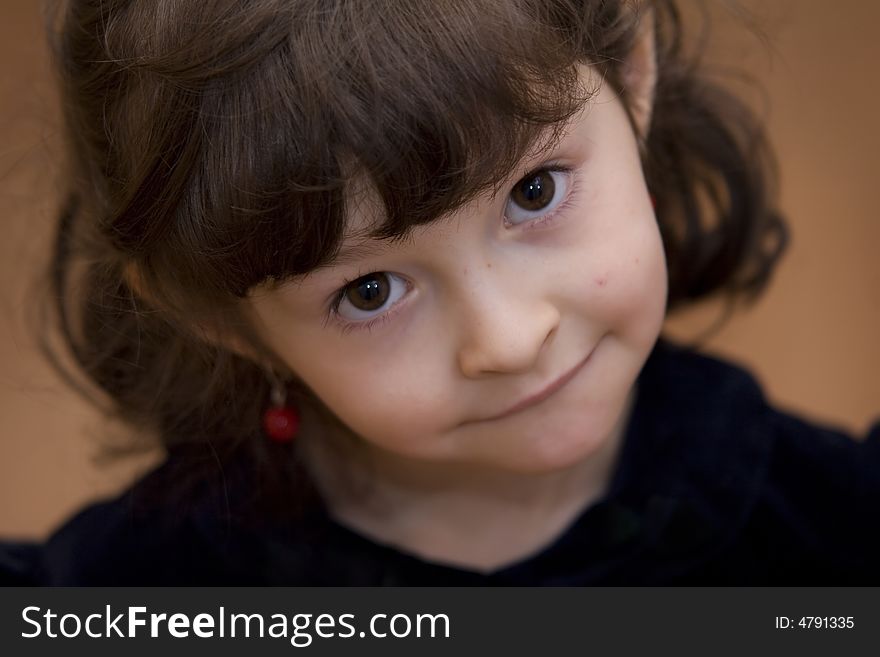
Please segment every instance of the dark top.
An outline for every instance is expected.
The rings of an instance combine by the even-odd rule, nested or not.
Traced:
[[[368,539],[334,522],[319,503],[296,520],[267,519],[248,511],[250,483],[244,469],[224,469],[221,477],[185,502],[156,495],[176,468],[173,457],[114,500],[88,507],[62,526],[44,545],[0,543],[0,581],[51,585],[266,584],[307,585],[584,585],[781,584],[804,585],[880,584],[880,423],[860,442],[837,431],[814,426],[769,407],[752,377],[735,366],[659,342],[639,377],[637,400],[612,482],[603,499],[584,510],[561,535],[536,554],[488,575],[425,560]]]

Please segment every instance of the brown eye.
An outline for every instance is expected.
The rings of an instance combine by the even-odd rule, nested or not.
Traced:
[[[538,211],[543,209],[551,203],[555,194],[556,185],[550,171],[543,170],[528,175],[519,181],[514,187],[511,193],[511,200],[524,210],[529,211]]]
[[[386,313],[402,299],[410,288],[406,280],[398,275],[386,272],[375,272],[363,276],[353,281],[340,290],[334,310],[343,320],[355,323],[375,318]]]
[[[525,223],[529,220],[551,215],[569,195],[571,184],[571,171],[563,168],[542,169],[529,174],[518,181],[511,190],[504,212],[505,220],[510,224],[516,225]]]
[[[356,310],[367,311],[379,310],[387,301],[390,291],[390,284],[386,273],[373,273],[358,279],[347,286],[344,297]]]

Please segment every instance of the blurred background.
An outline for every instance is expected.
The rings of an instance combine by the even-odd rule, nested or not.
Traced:
[[[711,69],[748,98],[764,118],[778,156],[781,173],[781,207],[788,218],[794,239],[769,290],[754,307],[739,312],[706,342],[706,350],[745,364],[758,376],[773,404],[816,421],[834,425],[863,436],[870,422],[880,418],[880,224],[877,220],[880,156],[876,108],[880,102],[880,50],[875,33],[880,20],[880,3],[846,0],[706,1],[684,0],[688,21],[698,27],[702,19],[698,6],[707,5],[712,16],[708,59]],[[0,12],[0,248],[0,536],[41,537],[84,503],[118,490],[159,457],[158,453],[106,464],[96,457],[107,435],[113,431],[92,408],[64,386],[37,351],[31,323],[37,295],[46,293],[41,280],[61,183],[59,125],[38,0],[3,0]],[[694,339],[713,326],[722,310],[718,304],[708,303],[670,318],[666,334],[684,340]],[[763,92],[745,81],[743,73],[759,84]]]

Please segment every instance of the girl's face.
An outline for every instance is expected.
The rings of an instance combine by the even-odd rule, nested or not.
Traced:
[[[547,472],[570,466],[596,452],[621,426],[639,372],[659,334],[665,311],[667,278],[661,240],[642,173],[636,138],[620,101],[605,84],[552,150],[524,161],[497,194],[481,196],[449,217],[415,229],[406,241],[395,243],[356,239],[381,221],[368,199],[351,218],[351,232],[342,250],[351,252],[331,266],[269,291],[259,290],[250,297],[253,313],[267,343],[330,409],[368,445],[414,461],[487,466],[525,473]]]

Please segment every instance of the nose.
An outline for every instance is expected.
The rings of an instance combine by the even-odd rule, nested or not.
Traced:
[[[458,352],[458,365],[463,375],[468,378],[481,378],[488,375],[504,373],[523,373],[533,369],[558,328],[560,317],[557,307],[548,301],[517,297],[515,288],[503,292],[499,290],[487,291],[479,295],[471,295],[464,304],[469,308],[464,311],[465,318],[461,328],[461,340]]]

